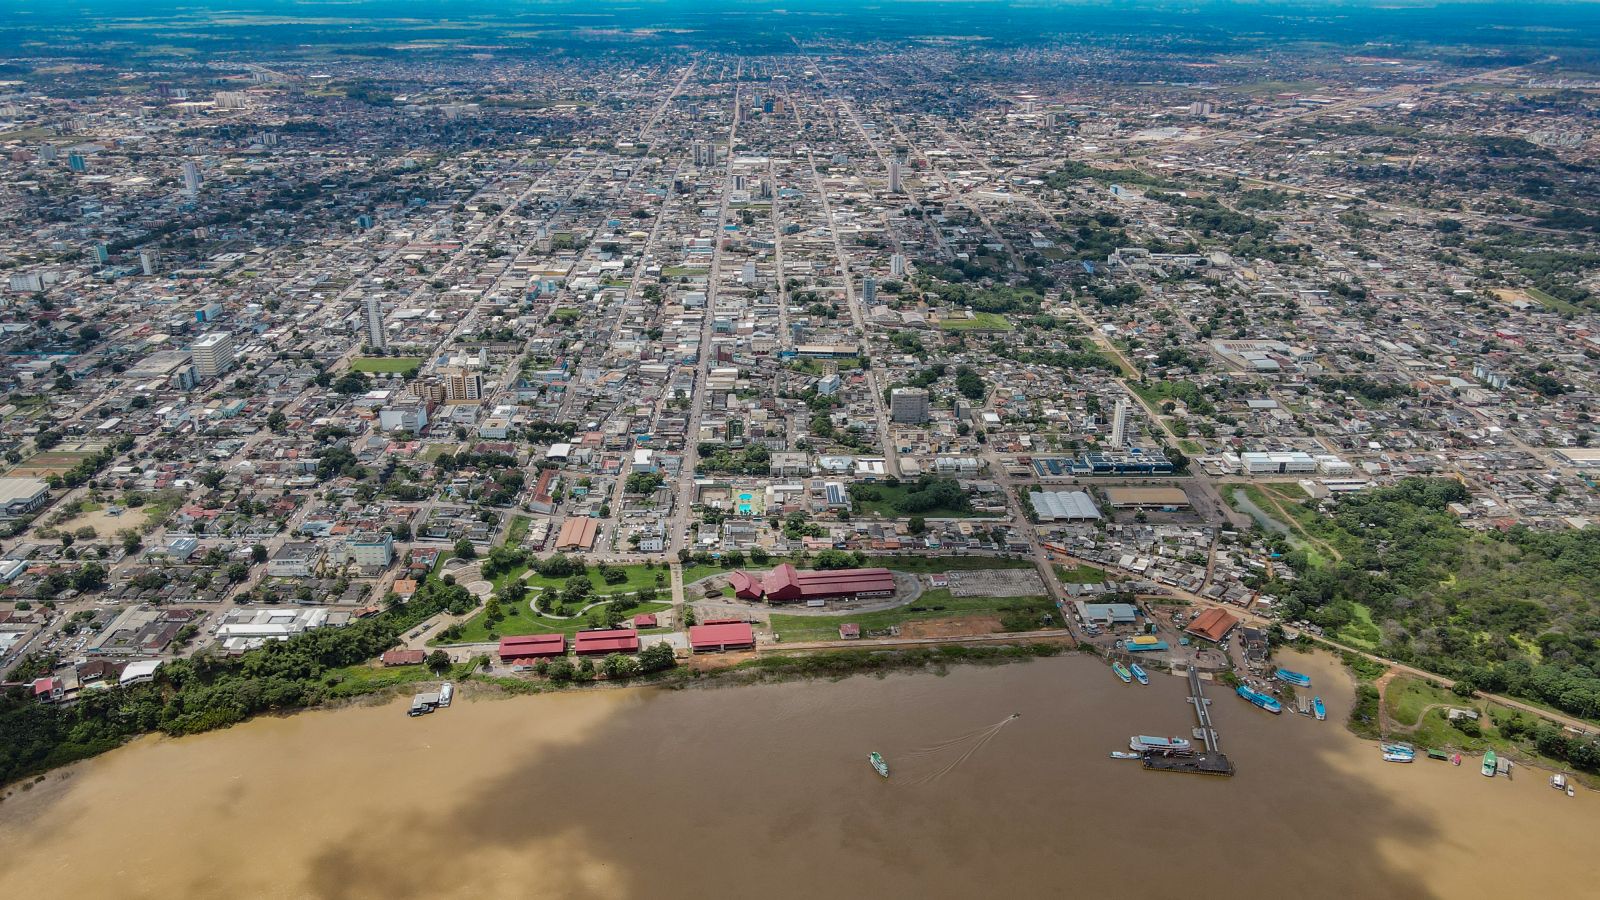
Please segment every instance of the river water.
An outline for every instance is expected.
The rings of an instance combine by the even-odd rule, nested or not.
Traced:
[[[464,700],[430,717],[407,719],[402,702],[257,720],[226,731],[176,740],[149,738],[61,773],[0,803],[0,898],[241,898],[554,897],[558,898],[901,897],[1500,898],[1597,895],[1600,795],[1562,796],[1534,769],[1519,769],[1514,780],[1482,778],[1473,762],[1389,764],[1341,727],[1353,696],[1350,681],[1328,656],[1288,658],[1315,678],[1330,721],[1265,714],[1212,685],[1213,717],[1238,774],[1232,779],[1150,772],[1107,756],[1136,732],[1187,736],[1194,722],[1183,678],[1153,675],[1151,687],[1124,686],[1096,659],[1073,656],[991,668],[679,691],[621,690]],[[919,756],[918,752],[1000,721],[1022,713],[961,761],[978,739]],[[864,761],[874,748],[889,757],[894,778],[882,781]]]

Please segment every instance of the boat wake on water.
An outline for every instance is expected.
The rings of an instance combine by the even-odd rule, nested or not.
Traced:
[[[1015,713],[994,724],[910,753],[912,757],[950,756],[949,762],[942,767],[916,780],[915,784],[928,784],[940,779],[973,757],[997,736],[1006,725],[1020,717],[1020,713]]]

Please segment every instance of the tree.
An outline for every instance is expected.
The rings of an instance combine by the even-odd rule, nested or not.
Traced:
[[[454,546],[454,555],[463,559],[471,560],[477,558],[477,552],[475,547],[469,539],[463,538],[457,541]]]
[[[926,530],[926,521],[924,517],[920,516],[912,516],[908,521],[908,529],[911,534],[916,535],[923,534]]]
[[[670,669],[676,666],[675,655],[670,645],[664,642],[658,642],[640,652],[638,656],[639,671],[646,674]]]
[[[435,650],[426,657],[426,665],[428,669],[436,673],[441,674],[449,670],[451,666],[451,662],[450,658],[446,652],[442,650]]]
[[[242,562],[234,562],[227,567],[226,573],[229,583],[236,583],[245,581],[249,576],[249,564]]]
[[[75,574],[73,580],[73,587],[81,592],[87,592],[95,590],[103,586],[106,580],[107,571],[103,565],[95,562],[89,562],[80,568]]]
[[[629,656],[618,653],[611,653],[603,661],[601,670],[608,679],[623,679],[631,677],[640,673],[642,668],[641,663]]]
[[[267,547],[258,543],[251,547],[252,561],[258,564],[265,563],[268,559],[269,554]]]

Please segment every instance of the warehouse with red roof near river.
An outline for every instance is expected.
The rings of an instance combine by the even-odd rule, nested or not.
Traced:
[[[617,653],[636,653],[640,648],[639,636],[634,629],[616,629],[612,630],[580,631],[575,635],[574,652],[579,656]]]
[[[882,597],[892,595],[896,589],[893,574],[886,568],[873,568],[822,570],[799,570],[789,564],[782,564],[759,579],[741,570],[730,574],[729,581],[739,599],[764,601],[771,603],[796,603],[819,600],[859,597]]]
[[[564,636],[560,634],[536,634],[505,637],[500,640],[497,653],[503,662],[512,662],[521,660],[555,658],[566,654],[566,644]]]
[[[710,622],[689,627],[689,639],[692,648],[696,653],[754,649],[755,637],[752,626],[745,622]]]

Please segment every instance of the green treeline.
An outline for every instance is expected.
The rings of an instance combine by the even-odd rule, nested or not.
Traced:
[[[1477,689],[1529,699],[1584,718],[1600,718],[1600,618],[1594,602],[1600,595],[1600,528],[1538,533],[1521,527],[1480,533],[1462,527],[1447,506],[1470,501],[1466,488],[1452,479],[1411,478],[1391,487],[1363,492],[1340,500],[1328,516],[1308,514],[1301,520],[1310,533],[1337,550],[1343,559],[1318,563],[1303,550],[1289,550],[1284,557],[1297,577],[1265,584],[1264,589],[1280,597],[1285,620],[1310,619],[1333,634],[1357,621],[1363,609],[1382,627],[1376,653],[1462,681]]]

